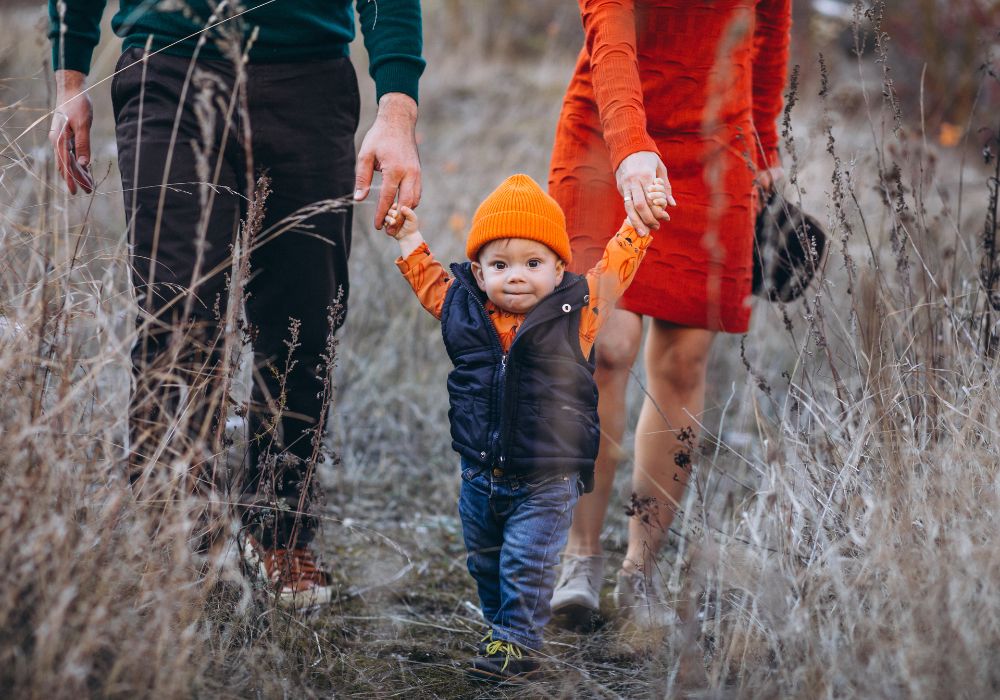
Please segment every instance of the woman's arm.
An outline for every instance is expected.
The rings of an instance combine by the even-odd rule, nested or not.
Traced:
[[[613,169],[617,169],[626,156],[639,151],[649,151],[659,154],[655,143],[648,133],[637,59],[635,18],[632,0],[579,0],[587,50],[590,60],[594,91],[603,130],[603,135],[610,152]]]
[[[670,205],[674,204],[665,167],[654,141],[648,133],[636,51],[636,33],[633,0],[579,0],[587,50],[590,61],[593,86],[604,137],[630,222],[642,234],[659,227],[659,218],[653,214],[643,194],[656,176],[665,179]]]
[[[790,40],[791,16],[790,0],[760,0],[757,6],[754,38],[752,71],[753,91],[753,116],[755,128],[759,139],[759,146],[755,151],[757,167],[762,171],[779,165],[777,121],[783,106],[783,91],[786,79]]]

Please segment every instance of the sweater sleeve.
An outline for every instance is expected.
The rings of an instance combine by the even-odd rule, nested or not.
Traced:
[[[604,139],[610,153],[613,170],[617,169],[623,159],[639,150],[659,153],[655,143],[648,133],[636,52],[636,31],[633,0],[579,0],[587,50],[589,54],[594,92],[602,126]]]
[[[418,82],[426,64],[422,56],[422,24],[420,0],[356,0],[365,46],[369,56],[369,72],[376,84],[376,101],[388,92],[403,92],[418,101]]]
[[[85,74],[89,72],[93,52],[100,39],[100,23],[107,0],[49,0],[48,6],[49,20],[49,38],[52,44],[52,65],[54,70],[64,69],[80,71]]]
[[[627,221],[611,239],[606,247],[602,258],[586,275],[590,300],[588,306],[582,310],[580,325],[580,343],[584,356],[588,356],[600,329],[609,316],[617,301],[631,284],[648,247],[652,242],[652,234],[641,238]]]
[[[412,251],[405,260],[397,257],[396,265],[417,296],[422,306],[436,318],[440,320],[443,306],[447,293],[454,280],[445,270],[443,266],[434,258],[425,242]]]
[[[779,165],[777,121],[783,109],[782,93],[786,81],[791,25],[791,13],[790,0],[760,0],[757,6],[754,38],[752,71],[753,91],[753,117],[760,144],[756,157],[758,167],[765,168]]]

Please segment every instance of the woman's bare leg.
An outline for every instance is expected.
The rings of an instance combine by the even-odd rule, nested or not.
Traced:
[[[626,571],[640,570],[651,572],[664,537],[686,488],[687,473],[676,465],[675,459],[678,454],[689,450],[689,445],[679,439],[681,431],[686,428],[693,431],[692,438],[697,437],[698,428],[691,416],[699,418],[704,408],[707,360],[715,333],[709,330],[681,327],[654,319],[649,332],[644,352],[647,378],[647,394],[642,407],[636,430],[635,465],[633,476],[633,490],[639,499],[655,499],[653,506],[645,511],[651,516],[648,524],[636,517],[630,519],[628,548],[623,567]]]
[[[602,553],[600,537],[612,489],[616,469],[620,456],[625,423],[625,396],[631,369],[637,356],[642,335],[642,316],[617,308],[602,328],[596,344],[596,364],[595,379],[599,392],[598,410],[602,432],[599,451],[595,463],[595,486],[593,492],[581,496],[575,508],[568,543],[565,550],[566,554],[581,556],[598,555]]]

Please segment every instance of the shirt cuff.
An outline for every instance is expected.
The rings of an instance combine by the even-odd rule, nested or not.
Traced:
[[[605,142],[608,148],[613,172],[616,172],[622,161],[631,154],[647,151],[655,153],[662,158],[655,142],[646,131],[645,119],[643,115],[633,115],[629,118],[622,118],[614,127],[605,130]]]
[[[92,56],[96,46],[88,40],[84,40],[68,35],[52,38],[52,60],[53,70],[74,70],[88,75],[91,66]]]
[[[397,257],[395,263],[401,274],[406,275],[415,268],[420,266],[427,257],[431,255],[428,244],[423,242],[409,254],[405,260],[401,257]]]
[[[423,71],[423,63],[407,59],[408,60],[392,60],[381,63],[373,72],[373,76],[376,87],[376,101],[380,100],[382,96],[388,93],[399,92],[407,95],[419,103],[418,96],[419,79]]]

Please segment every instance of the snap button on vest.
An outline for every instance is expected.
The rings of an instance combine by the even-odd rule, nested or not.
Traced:
[[[583,298],[583,302],[586,303],[588,303],[590,298],[590,295],[589,294],[585,294]]]
[[[564,303],[561,308],[564,312],[569,313],[572,309],[571,305],[567,303]]]

